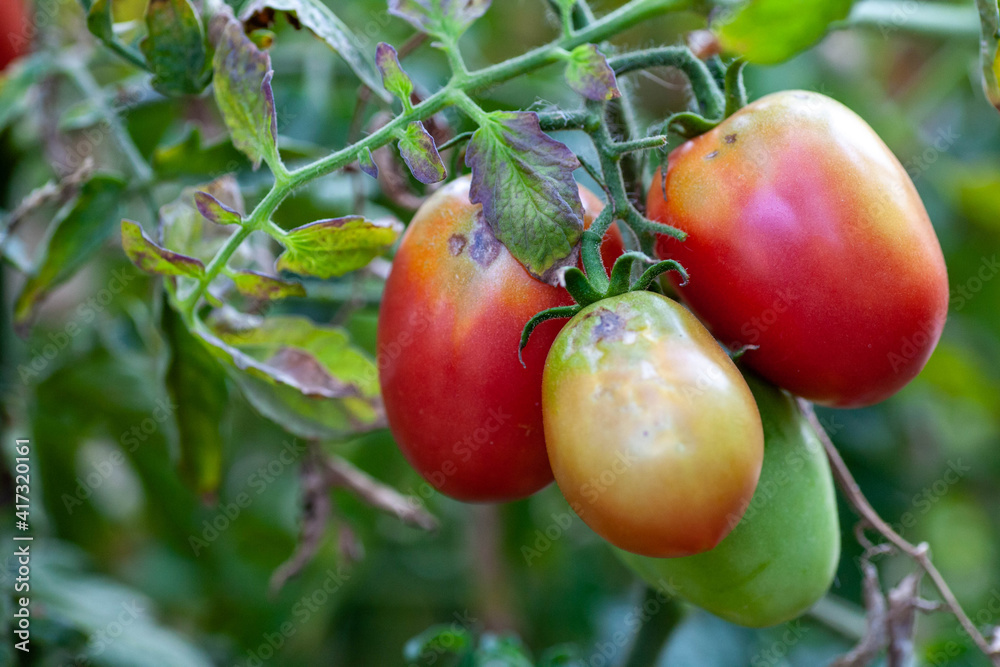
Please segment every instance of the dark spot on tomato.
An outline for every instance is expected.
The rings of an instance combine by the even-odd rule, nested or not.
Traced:
[[[592,336],[595,341],[601,341],[607,339],[616,339],[621,338],[625,327],[625,319],[613,311],[606,309],[600,309],[595,312],[599,320],[592,330]]]
[[[718,156],[719,152],[720,151],[716,150],[709,153],[705,156],[705,159],[711,159],[717,156]]]
[[[485,221],[480,212],[471,235],[469,251],[470,257],[483,268],[490,266],[500,253],[501,245]]]
[[[734,133],[735,134],[730,134],[725,136],[724,139],[725,143],[730,144],[735,143],[737,139],[737,135]]]
[[[467,244],[467,240],[465,236],[461,234],[453,234],[448,241],[449,252],[454,256],[459,256]]]

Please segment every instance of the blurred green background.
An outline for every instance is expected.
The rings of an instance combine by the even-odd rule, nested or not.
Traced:
[[[621,657],[613,642],[642,593],[633,576],[569,509],[554,486],[525,501],[497,507],[463,505],[431,492],[403,460],[386,431],[325,445],[380,480],[420,499],[442,522],[438,532],[424,532],[374,510],[342,491],[335,492],[335,515],[316,560],[277,594],[269,594],[268,579],[295,548],[300,513],[297,465],[279,457],[290,438],[232,390],[227,416],[224,478],[215,505],[205,504],[181,482],[172,463],[174,434],[163,382],[163,345],[152,324],[158,300],[151,281],[134,270],[115,239],[76,277],[53,294],[27,340],[16,337],[10,324],[12,299],[22,279],[7,263],[0,274],[0,395],[5,465],[0,521],[5,591],[17,567],[6,551],[13,520],[11,467],[13,438],[32,439],[33,600],[35,605],[31,656],[16,655],[5,621],[0,664],[61,665],[402,665],[405,642],[435,623],[515,633],[536,658],[553,645],[574,644],[587,666],[611,665]],[[929,542],[936,562],[973,619],[981,624],[1000,623],[1000,236],[1000,116],[983,98],[978,81],[975,23],[946,36],[915,34],[907,25],[924,3],[899,3],[897,21],[834,32],[812,50],[780,66],[747,68],[751,99],[788,87],[816,90],[843,102],[869,121],[907,168],[929,210],[948,262],[953,298],[945,335],[925,371],[902,393],[875,408],[821,413],[854,474],[878,511],[909,540]],[[670,640],[661,662],[671,666],[822,665],[851,646],[864,628],[853,516],[842,507],[844,553],[831,596],[803,621],[759,632],[735,627],[692,608]],[[280,20],[273,52],[279,132],[304,155],[317,155],[346,144],[357,99],[357,80],[325,45]],[[53,110],[28,114],[0,136],[0,204],[6,211],[53,175],[48,152],[38,149],[47,113],[56,114],[71,138],[85,136],[87,103],[70,89],[54,85],[46,102]],[[499,61],[553,38],[557,25],[540,0],[498,0],[462,42],[470,66]],[[363,213],[407,218],[411,214],[351,174],[324,178],[283,204],[276,221],[286,226],[355,212],[358,187],[367,198]],[[276,308],[346,325],[359,345],[373,352],[378,293],[369,277],[329,282],[325,299],[285,302]],[[144,156],[177,143],[212,98],[186,107],[147,92],[127,111],[126,125]],[[984,665],[949,615],[922,616],[918,635],[921,664]],[[485,107],[524,108],[538,101],[577,106],[554,67],[486,93]],[[383,0],[335,1],[338,15],[370,41],[401,45],[412,35],[409,25],[386,15]],[[642,119],[651,123],[686,105],[685,82],[671,70],[630,77]],[[201,174],[179,174],[161,186],[160,196],[206,179],[234,158],[247,200],[262,196],[268,178],[222,148]],[[676,14],[641,25],[618,39],[633,46],[678,43],[704,19]],[[441,54],[425,44],[405,59],[406,68],[424,91],[440,86],[447,74]],[[99,50],[94,73],[125,97],[145,81]],[[63,2],[41,41],[53,44],[79,38],[79,8]],[[107,289],[116,270],[130,277],[126,289],[85,318],[78,305]],[[99,165],[122,162],[111,141],[91,146]],[[890,558],[882,562],[885,580],[893,584],[910,565]],[[42,237],[48,219],[36,215],[22,231],[30,240]],[[126,218],[149,217],[137,202],[124,210]],[[586,151],[585,138],[561,134],[572,148]],[[231,505],[242,492],[252,500],[236,514]],[[622,4],[595,0],[598,12]],[[3,596],[4,619],[9,620],[10,596]]]

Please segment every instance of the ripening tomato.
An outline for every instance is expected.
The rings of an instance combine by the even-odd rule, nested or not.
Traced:
[[[761,422],[751,392],[725,351],[685,307],[663,296],[642,290],[603,300],[582,309],[557,336],[546,360],[542,393],[545,434],[551,465],[559,488],[579,516],[602,537],[622,549],[647,556],[672,557],[694,554],[711,549],[731,530],[752,497],[762,465],[763,437]]]
[[[676,285],[683,299],[724,345],[757,345],[745,353],[745,362],[769,380],[807,399],[835,407],[859,407],[879,402],[901,389],[922,369],[942,333],[948,305],[948,282],[941,249],[924,207],[906,171],[872,129],[846,106],[817,93],[790,91],[764,97],[734,114],[713,130],[678,147],[670,154],[665,181],[657,172],[648,195],[649,216],[690,233],[684,243],[662,236],[656,246],[659,256],[679,260],[691,275],[687,286]]]
[[[644,557],[618,550],[618,554],[642,579],[668,593],[679,595],[714,614],[733,623],[753,627],[773,626],[803,614],[829,590],[840,556],[840,533],[833,479],[825,453],[815,431],[789,395],[750,375],[745,378],[756,399],[764,430],[764,451],[763,466],[757,488],[743,517],[729,535],[711,551],[683,558],[657,559]]]
[[[442,493],[465,501],[506,501],[528,496],[551,482],[552,474],[546,454],[541,413],[541,376],[546,353],[564,321],[550,320],[536,328],[523,354],[526,369],[518,361],[518,346],[523,326],[542,309],[573,303],[565,290],[534,280],[497,239],[482,217],[481,206],[469,202],[470,179],[462,177],[438,191],[418,210],[402,241],[385,289],[378,322],[377,362],[389,426],[402,452],[419,473]],[[620,231],[613,227],[601,249],[608,263],[623,252]],[[581,188],[588,227],[603,204],[591,193]]]
[[[11,62],[26,53],[29,45],[27,34],[28,22],[28,14],[23,0],[0,0],[0,71],[4,70]]]

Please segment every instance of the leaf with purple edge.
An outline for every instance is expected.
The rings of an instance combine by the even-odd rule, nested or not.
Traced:
[[[342,218],[317,221],[291,230],[281,240],[287,249],[276,261],[276,270],[293,272],[300,275],[313,276],[325,279],[342,275],[365,266],[394,242],[402,232],[402,225],[396,221],[381,222],[368,220],[360,216],[350,216]]]
[[[277,122],[271,85],[273,73],[269,55],[257,47],[246,35],[240,22],[223,13],[214,16],[211,33],[217,38],[214,62],[214,87],[216,99],[235,146],[249,156],[255,169],[264,160],[271,164],[280,164],[277,146]]]
[[[405,107],[410,106],[410,97],[413,91],[413,83],[400,65],[397,52],[390,44],[380,42],[376,50],[376,64],[381,74],[384,87],[391,94],[402,101]]]
[[[442,38],[457,40],[475,20],[481,17],[490,6],[492,0],[389,0],[389,13],[405,20],[422,32]]]
[[[262,300],[275,300],[290,297],[306,297],[306,290],[301,283],[283,280],[279,278],[248,270],[241,270],[233,273],[232,278],[237,290],[243,295]]]
[[[446,170],[433,138],[419,121],[413,121],[407,126],[398,143],[398,148],[403,159],[413,175],[419,181],[426,184],[436,183],[446,179]]]
[[[211,222],[222,225],[241,224],[242,218],[240,214],[235,210],[224,204],[207,192],[201,191],[194,192],[194,200],[197,207],[202,216]]]
[[[573,90],[589,99],[597,101],[606,101],[620,97],[621,93],[618,88],[615,73],[608,63],[605,57],[594,44],[584,44],[572,50],[565,72],[566,81]]]
[[[165,249],[153,242],[145,233],[139,224],[128,220],[122,220],[121,226],[122,236],[122,245],[127,256],[139,269],[147,273],[169,276],[184,276],[197,279],[203,278],[205,274],[205,266],[200,260]]]
[[[484,216],[496,236],[532,276],[551,284],[557,283],[559,269],[576,265],[579,243],[583,230],[583,209],[573,171],[581,165],[570,149],[541,131],[537,114],[530,112],[494,112],[474,134],[467,149],[466,164],[472,169],[471,200],[482,205]]]
[[[373,158],[371,151],[366,148],[360,155],[358,160],[360,168],[363,172],[372,178],[377,180],[379,173],[379,169]]]

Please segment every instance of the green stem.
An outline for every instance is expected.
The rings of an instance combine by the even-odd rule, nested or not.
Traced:
[[[633,0],[627,4],[568,36],[563,36],[549,44],[535,49],[513,59],[471,72],[458,72],[446,86],[360,141],[298,169],[278,175],[272,188],[246,219],[244,228],[234,233],[208,265],[205,277],[183,303],[183,311],[191,317],[201,295],[250,232],[256,229],[264,229],[274,211],[292,191],[311,181],[340,169],[357,160],[363,151],[373,151],[393,141],[408,123],[429,118],[450,104],[460,103],[468,113],[484,113],[467,95],[562,60],[560,54],[582,44],[599,42],[656,15],[688,7],[693,0]]]
[[[658,660],[667,639],[682,617],[679,605],[672,598],[665,599],[664,595],[655,589],[647,586],[641,606],[643,622],[620,667],[645,667],[658,664]]]
[[[668,46],[625,54],[609,59],[609,63],[618,75],[625,74],[633,71],[662,66],[669,66],[678,69],[684,73],[689,81],[701,114],[709,118],[721,118],[726,101],[721,90],[707,65],[695,56],[688,47]]]
[[[861,2],[854,5],[848,18],[833,25],[833,29],[865,28],[877,30],[885,37],[897,32],[904,34],[918,34],[945,37],[973,37],[979,34],[980,26],[976,9],[972,6],[937,3],[912,3],[904,0],[900,2]]]

